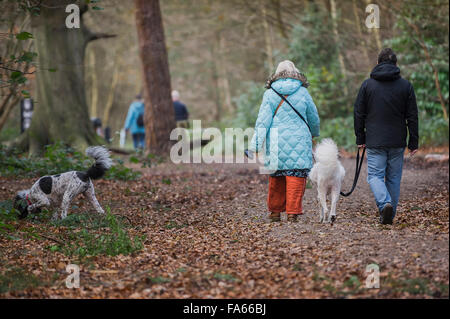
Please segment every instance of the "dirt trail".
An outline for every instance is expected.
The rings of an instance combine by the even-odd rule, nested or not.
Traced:
[[[337,221],[333,226],[319,223],[315,190],[307,189],[304,202],[304,214],[296,224],[287,222],[271,223],[267,220],[266,198],[267,190],[267,176],[260,175],[256,166],[248,164],[181,165],[165,164],[144,171],[144,176],[137,182],[96,181],[97,196],[103,205],[110,205],[116,214],[127,216],[133,226],[130,231],[135,234],[144,234],[147,238],[142,252],[131,256],[97,256],[82,264],[82,288],[69,290],[61,284],[66,275],[60,266],[74,260],[62,254],[51,252],[46,248],[51,242],[44,240],[0,240],[0,253],[9,257],[0,263],[0,270],[13,266],[19,266],[34,272],[43,278],[53,276],[59,278],[47,286],[6,293],[3,297],[48,297],[179,298],[244,297],[248,298],[399,297],[448,297],[449,263],[448,165],[419,169],[406,162],[398,215],[393,226],[384,226],[379,224],[373,199],[366,181],[365,166],[357,188],[350,197],[340,199],[337,210]],[[378,264],[380,271],[380,289],[365,289],[366,266],[370,264]],[[348,190],[352,183],[354,159],[343,159],[347,173],[343,188]],[[29,181],[17,181],[12,188],[1,188],[1,199],[10,198],[15,188],[26,186]],[[82,211],[87,208],[82,201],[76,201]],[[47,232],[61,232],[55,227],[50,227]],[[2,186],[11,180],[0,179]],[[25,252],[20,245],[27,246]]]
[[[449,239],[448,234],[448,206],[445,214],[445,207],[448,200],[448,167],[437,167],[429,169],[415,169],[407,164],[403,176],[400,202],[394,226],[379,225],[376,205],[366,179],[367,173],[365,164],[356,190],[349,198],[341,197],[338,206],[338,220],[333,226],[318,223],[318,204],[316,200],[316,191],[310,188],[306,191],[304,203],[305,215],[301,216],[299,223],[283,222],[270,232],[270,237],[284,244],[292,243],[316,246],[326,251],[320,263],[327,266],[327,271],[338,271],[340,265],[352,264],[359,273],[362,267],[372,263],[378,264],[383,276],[399,267],[406,272],[420,267],[420,271],[437,274],[436,278],[448,276]],[[343,161],[347,174],[343,188],[350,189],[354,171],[354,161],[347,159]],[[265,209],[262,205],[252,212],[256,216]],[[260,203],[266,198],[260,195]]]

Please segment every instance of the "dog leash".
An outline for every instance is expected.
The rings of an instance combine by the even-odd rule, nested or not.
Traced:
[[[356,167],[354,179],[353,184],[351,190],[347,193],[340,192],[340,195],[347,197],[352,194],[352,193],[356,187],[359,177],[363,162],[365,153],[365,148],[364,146],[361,156],[360,155],[359,147],[358,150],[356,160]]]

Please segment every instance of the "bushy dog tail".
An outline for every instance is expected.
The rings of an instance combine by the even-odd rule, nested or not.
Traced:
[[[330,138],[325,138],[327,139],[323,139],[315,149],[314,154],[315,158],[317,162],[330,163],[336,162],[338,159],[339,150],[335,142]]]
[[[86,148],[86,155],[96,160],[95,162],[86,172],[89,178],[94,179],[98,179],[102,177],[108,169],[112,166],[112,162],[109,151],[105,147],[99,146],[95,146]]]

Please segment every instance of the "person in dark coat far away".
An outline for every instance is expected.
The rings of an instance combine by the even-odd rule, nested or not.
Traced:
[[[188,119],[189,115],[186,105],[181,102],[180,101],[180,95],[178,91],[174,90],[173,92],[172,90],[172,97],[175,114],[175,119],[177,123],[177,127],[187,128],[189,127],[188,123]]]

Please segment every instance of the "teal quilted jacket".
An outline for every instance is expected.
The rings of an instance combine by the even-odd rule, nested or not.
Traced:
[[[266,168],[273,170],[304,169],[311,169],[313,165],[312,154],[312,136],[317,137],[319,133],[320,121],[316,107],[309,93],[300,80],[289,78],[281,78],[272,83],[272,87],[280,93],[283,94],[292,105],[304,118],[308,123],[311,129],[312,135],[304,122],[285,101],[282,103],[275,116],[273,115],[281,99],[272,89],[268,89],[264,94],[263,99],[255,126],[255,131],[249,148],[254,152],[260,152],[265,147],[264,160]]]
[[[131,134],[141,133],[145,133],[145,129],[143,126],[141,127],[137,124],[137,120],[139,116],[139,115],[144,113],[144,105],[143,103],[138,101],[134,101],[130,106],[128,112],[125,123],[124,128],[130,130]]]

